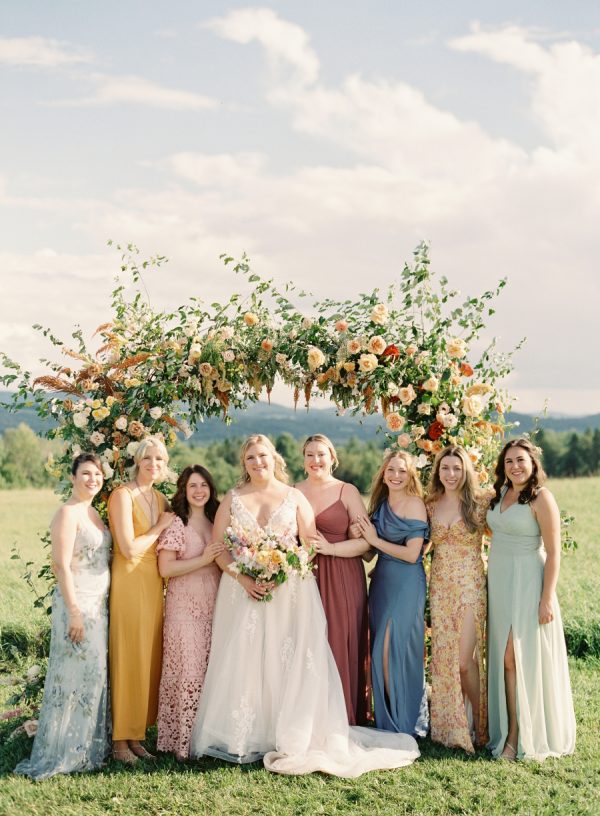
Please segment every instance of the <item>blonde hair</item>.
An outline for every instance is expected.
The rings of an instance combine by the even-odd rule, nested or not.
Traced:
[[[372,515],[382,502],[388,498],[389,490],[384,481],[384,475],[385,471],[392,459],[397,458],[401,459],[406,465],[409,478],[406,489],[406,494],[410,496],[416,496],[422,498],[423,491],[417,471],[414,457],[406,451],[392,449],[386,452],[382,464],[376,473],[372,482],[368,510],[369,515]]]
[[[276,449],[270,439],[266,436],[262,434],[255,434],[248,437],[244,442],[240,451],[241,475],[237,485],[239,487],[247,484],[250,480],[245,464],[245,457],[249,448],[254,445],[261,444],[267,448],[273,457],[274,461],[274,476],[279,481],[288,484],[289,480],[286,463],[283,458]]]
[[[440,469],[443,459],[449,456],[457,457],[461,461],[463,470],[462,482],[459,488],[459,496],[461,515],[464,522],[470,532],[475,532],[478,528],[477,516],[478,504],[481,499],[482,494],[472,462],[467,452],[463,447],[455,445],[449,445],[436,455],[431,474],[426,499],[426,504],[431,504],[438,500],[446,491],[440,479]]]
[[[323,434],[318,433],[309,436],[305,441],[302,448],[302,454],[305,455],[307,446],[312,443],[320,443],[327,447],[331,455],[332,461],[332,473],[339,465],[339,461],[335,447],[329,438]]]
[[[150,435],[143,438],[140,443],[133,456],[134,463],[130,470],[130,478],[135,480],[139,472],[139,466],[147,451],[151,447],[157,448],[160,452],[163,458],[160,475],[155,481],[160,483],[166,481],[175,481],[175,474],[169,469],[168,465],[169,457],[167,449],[162,438],[156,435]]]

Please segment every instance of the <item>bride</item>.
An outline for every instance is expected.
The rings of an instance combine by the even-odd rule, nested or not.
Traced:
[[[224,572],[215,607],[210,659],[191,741],[190,756],[208,755],[236,763],[254,762],[262,758],[267,770],[285,774],[301,774],[319,771],[351,778],[373,769],[396,768],[410,764],[420,755],[415,740],[408,735],[384,732],[371,728],[349,727],[341,682],[327,639],[325,617],[314,577],[300,578],[295,572],[280,586],[260,584],[247,575],[236,575],[227,568],[233,559],[228,552],[217,559]],[[227,494],[217,513],[214,525],[215,540],[221,540],[231,522],[253,532],[258,528],[278,536],[298,535],[306,541],[316,534],[314,515],[308,502],[298,490],[288,487],[284,461],[266,436],[254,435],[245,440],[241,455],[243,475],[238,487]],[[271,592],[272,600],[260,600]]]

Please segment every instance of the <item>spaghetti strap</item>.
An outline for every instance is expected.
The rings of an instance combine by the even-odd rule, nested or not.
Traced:
[[[341,499],[343,490],[345,486],[345,483],[342,483],[340,490],[339,496],[338,497],[338,501],[342,500]]]

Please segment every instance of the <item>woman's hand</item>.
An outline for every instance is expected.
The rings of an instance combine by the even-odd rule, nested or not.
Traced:
[[[208,545],[205,549],[203,554],[206,560],[207,564],[213,563],[215,559],[223,553],[227,548],[223,541],[214,541]]]
[[[364,538],[371,547],[376,547],[379,540],[376,529],[368,517],[364,516],[360,516],[355,520],[360,530],[361,535],[360,537]]]
[[[318,531],[317,531],[316,535],[310,538],[310,544],[316,549],[317,553],[325,555],[335,555],[335,545],[331,543]]]
[[[350,539],[357,539],[362,537],[361,530],[357,520],[353,520],[349,526],[348,535]]]
[[[249,576],[247,575],[239,575],[237,579],[247,593],[250,598],[257,601],[263,600],[265,596],[272,592],[274,585],[273,583],[259,583]]]
[[[175,513],[167,511],[163,511],[159,516],[155,526],[159,533],[160,534],[169,527],[176,517]]]
[[[547,601],[542,598],[540,601],[538,611],[538,616],[539,624],[542,625],[549,623],[554,620],[554,616],[551,602]]]
[[[82,642],[84,638],[84,629],[83,616],[80,610],[73,610],[68,617],[68,636],[74,644],[78,644]]]

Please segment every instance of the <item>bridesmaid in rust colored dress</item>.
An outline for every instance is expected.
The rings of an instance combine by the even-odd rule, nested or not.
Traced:
[[[439,453],[433,467],[426,504],[430,523],[433,558],[430,582],[430,595],[432,646],[431,738],[448,747],[459,747],[470,753],[487,743],[487,704],[485,664],[485,638],[487,605],[486,584],[482,554],[482,541],[489,495],[480,490],[468,453],[460,446],[449,446]]]
[[[350,725],[365,725],[370,719],[369,648],[368,643],[368,610],[365,573],[361,555],[369,550],[368,544],[361,538],[350,539],[349,528],[352,521],[365,512],[361,496],[354,486],[334,478],[331,473],[338,463],[334,446],[328,438],[320,434],[309,436],[303,447],[304,463],[307,479],[295,486],[306,496],[315,513],[318,536],[315,543],[318,551],[316,577],[328,625],[328,639],[341,678]]]

